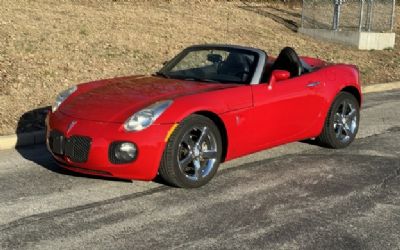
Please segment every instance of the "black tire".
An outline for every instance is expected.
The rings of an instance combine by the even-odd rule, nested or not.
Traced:
[[[222,157],[222,142],[221,135],[217,127],[212,120],[204,116],[198,115],[191,115],[183,120],[171,135],[168,141],[160,164],[159,173],[164,180],[171,185],[184,188],[196,188],[207,184],[213,177],[217,171]],[[214,149],[215,161],[212,157],[213,165],[204,177],[202,176],[197,180],[193,180],[199,176],[195,174],[195,159],[201,162],[205,165],[209,164],[208,160],[201,161],[201,155],[196,158],[195,157],[194,149],[197,144],[193,139],[196,135],[192,135],[197,131],[198,128],[208,127],[207,128],[209,146],[205,141],[199,148],[203,148],[205,143],[206,147],[211,147],[210,144],[214,145]],[[186,166],[189,172],[184,172],[179,162],[183,162],[180,158],[183,154],[185,157],[185,150],[188,152],[186,156],[192,155],[193,158],[192,163]],[[193,147],[187,146],[184,140],[186,140],[190,137],[193,143]],[[190,170],[190,166],[193,166],[193,170]],[[200,154],[204,153],[202,149]],[[194,170],[193,177],[191,174]],[[201,129],[198,133],[202,133]]]
[[[346,92],[340,92],[336,97],[332,104],[328,113],[325,121],[323,130],[321,134],[316,138],[318,144],[325,147],[338,149],[339,148],[344,148],[351,144],[354,140],[357,134],[359,126],[360,116],[360,106],[358,101],[355,96],[350,93]],[[344,113],[349,113],[344,123],[343,117],[340,115]],[[346,103],[350,105],[343,112],[343,107],[347,105],[344,104]],[[354,108],[354,112],[350,117],[350,113]],[[346,125],[351,124],[351,127]],[[355,120],[352,119],[354,115]],[[340,126],[342,127],[340,133]]]

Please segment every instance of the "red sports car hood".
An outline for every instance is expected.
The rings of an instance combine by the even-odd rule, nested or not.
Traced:
[[[213,90],[231,87],[236,85],[225,84],[205,83],[153,77],[124,77],[87,83],[79,85],[78,90],[72,95],[60,106],[59,111],[74,118],[96,121],[111,122],[123,122],[134,113],[143,108],[155,102],[162,100],[170,100],[183,95],[188,95]]]

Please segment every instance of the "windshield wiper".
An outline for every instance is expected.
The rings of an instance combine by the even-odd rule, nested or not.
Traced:
[[[172,78],[168,75],[162,72],[156,72],[155,75],[157,76],[161,76],[168,79]]]
[[[220,83],[219,81],[208,79],[193,77],[187,77],[189,78],[185,78],[182,80],[193,81],[207,82],[214,83]]]

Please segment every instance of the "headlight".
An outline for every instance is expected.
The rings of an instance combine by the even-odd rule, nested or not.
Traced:
[[[77,90],[77,86],[74,86],[58,94],[58,96],[56,98],[54,105],[52,107],[52,112],[55,112],[62,103],[73,93]]]
[[[144,129],[152,125],[155,120],[171,105],[173,101],[172,100],[168,100],[166,101],[162,101],[155,103],[148,107],[139,111],[130,117],[128,119],[124,124],[124,127],[126,131],[139,131]]]

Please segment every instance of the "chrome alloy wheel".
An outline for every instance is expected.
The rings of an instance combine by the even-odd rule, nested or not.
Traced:
[[[343,143],[347,143],[356,132],[357,130],[357,111],[355,106],[351,103],[346,100],[344,100],[338,107],[335,113],[334,118],[334,123],[333,123],[335,134],[337,139]]]
[[[178,163],[180,171],[190,180],[197,181],[205,177],[212,171],[216,164],[218,155],[217,150],[218,150],[217,143],[215,136],[210,129],[206,126],[202,127],[194,127],[184,134],[179,145],[177,157],[178,157]]]

